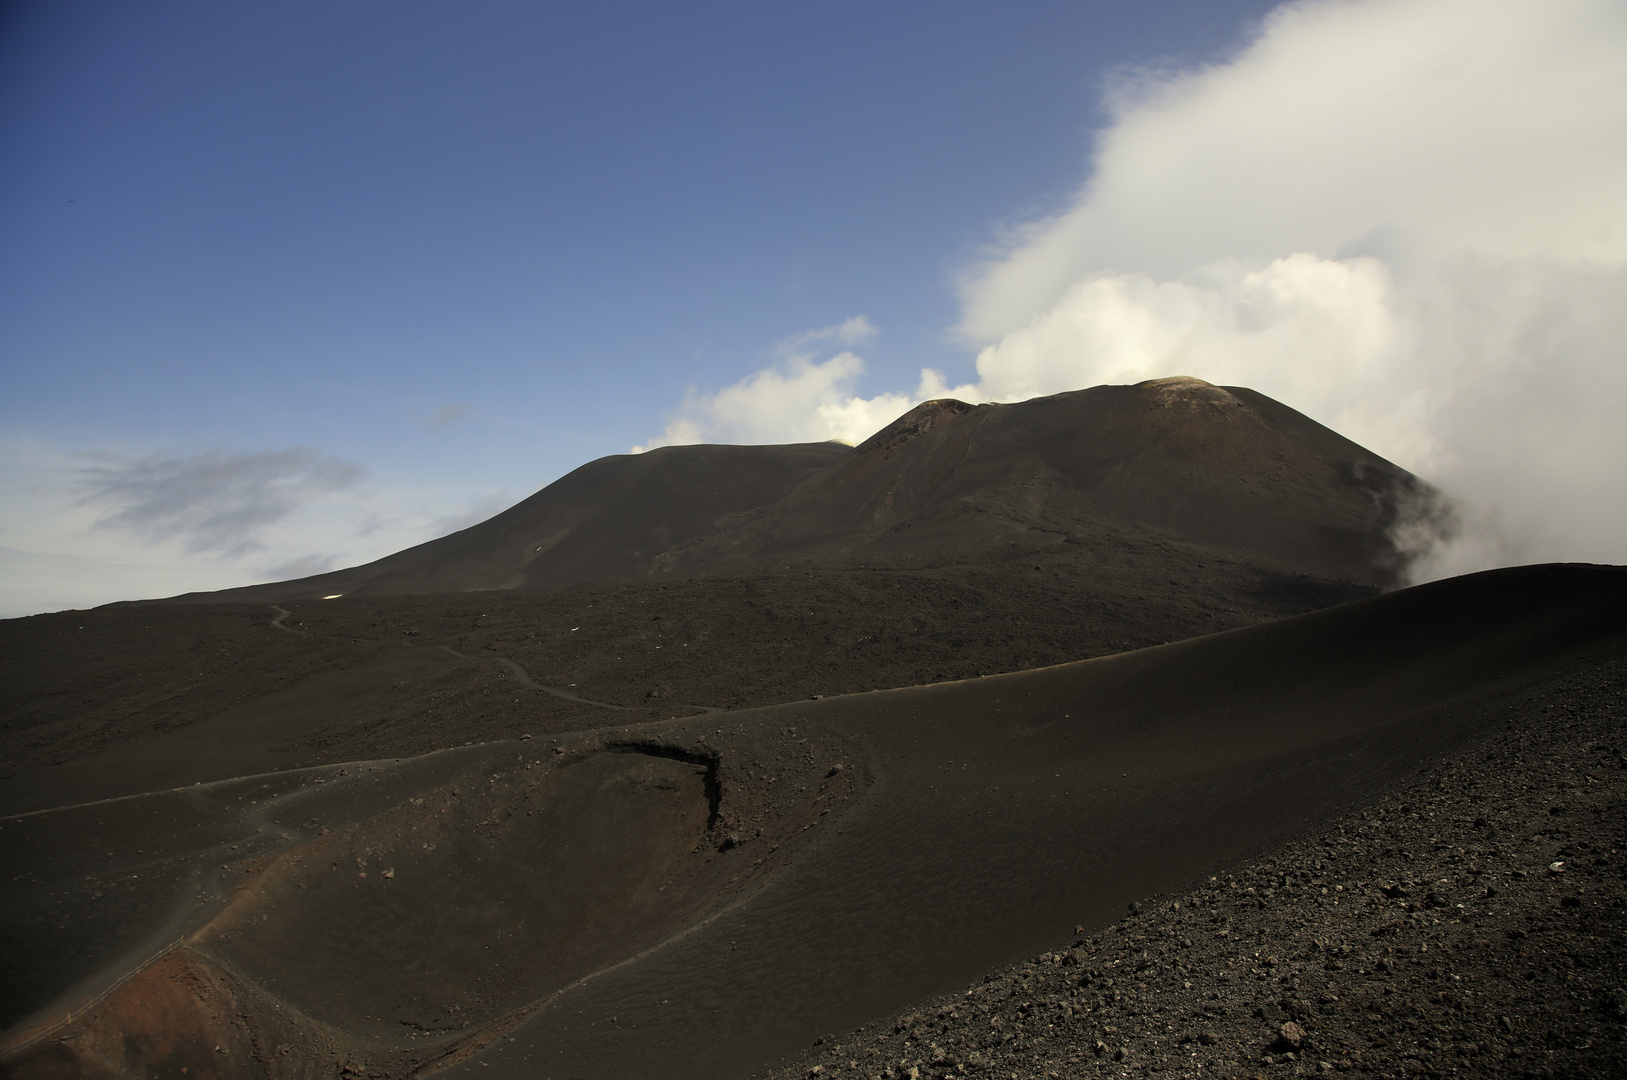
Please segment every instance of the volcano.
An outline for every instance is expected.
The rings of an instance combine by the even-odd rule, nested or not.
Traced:
[[[15,1077],[649,1077],[1241,1074],[1268,1068],[1384,1073],[1546,1070],[1604,1076],[1623,1066],[1627,765],[1619,735],[1627,694],[1627,569],[1595,566],[1522,566],[1406,588],[1395,525],[1434,496],[1424,482],[1262,394],[1174,378],[1000,406],[928,401],[859,446],[675,447],[592,462],[487,522],[367,565],[307,579],[0,623],[6,776],[0,783],[2,1064]]]
[[[980,561],[1020,534],[1039,532],[1087,546],[1101,546],[1105,529],[1176,541],[1300,573],[1375,585],[1393,585],[1406,562],[1389,537],[1400,513],[1428,493],[1409,473],[1262,394],[1171,377],[1131,386],[1107,386],[1008,405],[970,405],[950,399],[924,402],[855,449],[832,443],[779,446],[681,446],[593,461],[486,522],[366,565],[304,579],[185,598],[277,600],[483,590],[556,590],[583,584],[762,573],[785,567],[906,566]]]

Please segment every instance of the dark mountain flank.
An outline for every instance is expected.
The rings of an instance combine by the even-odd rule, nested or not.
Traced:
[[[1572,565],[1511,568],[1394,590],[1406,562],[1390,538],[1399,516],[1431,498],[1423,482],[1285,406],[1249,390],[1169,378],[1000,406],[928,401],[859,446],[677,447],[592,462],[489,521],[367,565],[294,582],[0,622],[0,1076],[89,1080],[461,1076],[526,1080],[1216,1076],[1323,1075],[1627,1076],[1627,568]]]
[[[1392,583],[1402,563],[1388,536],[1399,506],[1423,489],[1412,475],[1272,399],[1242,388],[1222,388],[1186,377],[1126,386],[1108,386],[1007,405],[968,406],[955,400],[926,402],[755,516],[680,555],[681,565],[726,567],[742,557],[770,558],[794,555],[891,563],[920,559],[973,560],[1021,530],[1050,530],[1064,540],[1088,537],[1104,524],[1140,531],[1318,576],[1379,585]]]
[[[587,581],[627,579],[657,571],[674,551],[702,541],[735,520],[769,504],[848,453],[839,443],[765,446],[704,445],[661,448],[645,454],[603,458],[583,466],[497,516],[469,528],[355,568],[282,583],[190,596],[184,599],[298,599],[343,594],[392,595],[527,588],[551,590]]]
[[[666,721],[606,725],[557,740],[499,741],[410,758],[285,771],[0,819],[8,875],[4,1060],[15,1077],[192,1075],[264,1077],[449,1075],[578,1078],[750,1076],[826,1034],[865,1026],[1004,964],[1111,923],[1133,902],[1192,886],[1352,805],[1370,801],[1544,705],[1545,686],[1622,653],[1627,573],[1618,568],[1542,566],[1455,579],[1280,621],[1111,657],[980,679]],[[1409,880],[1367,884],[1343,900],[1364,906],[1384,888],[1421,904],[1394,929],[1469,917],[1477,890]],[[1231,940],[1228,917],[1189,931],[1221,949],[1251,995],[1265,966],[1302,962],[1255,938]],[[1438,970],[1398,1016],[1474,1001]],[[952,1061],[972,1064],[1010,1048],[987,1020]],[[931,1030],[897,1051],[915,1068],[946,1064]],[[1134,957],[1093,997],[1145,996]],[[1028,1048],[1062,1019],[1057,1003],[1015,1031]],[[867,1054],[849,1075],[908,1074]],[[1555,838],[1541,857],[1591,866],[1592,850],[1563,855]],[[1118,1076],[1120,1063],[1085,1046],[1073,1055]],[[1436,829],[1475,809],[1432,803]],[[1620,925],[1608,907],[1590,925]],[[1527,855],[1521,877],[1545,871]]]
[[[1289,572],[1376,586],[1393,585],[1404,565],[1389,536],[1400,508],[1424,491],[1412,475],[1263,394],[1173,377],[1131,386],[1107,386],[1008,405],[972,405],[950,400],[925,402],[855,449],[833,444],[674,447],[593,461],[486,522],[360,567],[293,581],[181,598],[187,600],[289,600],[341,594],[371,596],[502,589],[556,590],[582,584],[765,573],[795,567],[952,565],[999,559],[1004,546],[1041,539],[1100,549],[1109,530],[1115,543],[1174,541]]]

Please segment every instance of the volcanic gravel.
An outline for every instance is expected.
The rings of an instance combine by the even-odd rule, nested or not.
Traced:
[[[873,1026],[819,1040],[808,1057],[765,1074],[775,1080],[806,1077],[931,1078],[971,1075],[1018,1078],[1150,1075],[1249,1077],[1344,1073],[1354,1076],[1605,1077],[1627,1076],[1627,661],[1617,660],[1542,688],[1511,709],[1504,731],[1350,812],[1184,893],[1137,903],[1123,920]]]

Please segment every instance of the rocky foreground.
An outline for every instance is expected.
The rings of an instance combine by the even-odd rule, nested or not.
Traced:
[[[1263,1077],[1336,1072],[1353,1076],[1614,1077],[1627,1073],[1627,662],[1619,658],[1533,693],[1511,709],[1504,731],[1355,810],[1179,896],[1150,899],[1118,923],[876,1025],[820,1040],[806,1058],[766,1074],[776,1080],[807,1077],[932,1078],[971,1075],[1028,1078],[1162,1074],[1193,1077]]]

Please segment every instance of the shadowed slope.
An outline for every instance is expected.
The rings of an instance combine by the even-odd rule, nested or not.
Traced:
[[[847,454],[847,448],[834,442],[769,446],[704,445],[660,448],[641,455],[613,456],[590,462],[495,517],[472,527],[359,567],[292,581],[176,598],[189,601],[272,600],[340,594],[390,595],[518,588],[558,588],[579,582],[643,576],[662,553],[714,534],[733,517],[773,501],[814,472]]]
[[[226,605],[128,604],[0,622],[0,816],[276,769],[418,754],[477,741],[560,734],[617,720],[626,723],[1008,672],[1130,650],[1363,598],[1376,590],[1267,571],[1170,543],[1074,563],[1068,555],[1084,549],[1041,536],[974,567],[888,571],[859,569],[685,580],[560,593],[512,591]]]
[[[487,522],[363,566],[306,579],[176,598],[184,601],[283,600],[333,595],[395,595],[518,588],[556,590],[583,583],[778,571],[794,560],[800,567],[966,565],[1003,557],[1014,539],[1036,533],[1077,547],[1073,559],[1174,540],[1282,570],[1377,586],[1393,585],[1404,561],[1389,537],[1400,507],[1426,490],[1412,475],[1262,394],[1174,377],[1130,386],[1106,386],[1007,405],[927,401],[852,451],[835,444],[675,447],[593,461]]]
[[[1100,925],[1129,900],[1183,885],[1327,812],[1364,798],[1502,720],[1510,697],[1623,647],[1627,570],[1595,567],[1532,567],[1456,579],[1304,616],[1113,657],[998,677],[582,733],[551,754],[524,743],[489,744],[392,764],[288,773],[4,820],[9,938],[35,958],[9,975],[7,1016],[35,1015],[9,1032],[7,1065],[19,1075],[109,1075],[190,1064],[194,1075],[301,1076],[338,1064],[385,1077],[443,1067],[488,1077],[741,1076],[829,1031],[854,1027],[1049,942],[1077,923]],[[432,927],[490,917],[462,950],[443,949]],[[603,879],[615,895],[596,901],[546,899],[581,895],[568,882]],[[64,1026],[51,1026],[132,969],[135,975]],[[578,873],[581,859],[616,860],[615,872]],[[596,806],[579,826],[560,807]],[[105,862],[99,851],[147,851]],[[231,1068],[200,1047],[221,1045]],[[142,961],[180,937],[158,964]],[[328,939],[359,942],[338,956]]]
[[[1403,563],[1388,536],[1402,504],[1425,489],[1412,475],[1270,398],[1242,388],[1220,388],[1192,378],[1170,378],[1129,386],[1106,386],[1008,405],[969,406],[948,400],[924,403],[736,531],[699,544],[688,565],[731,566],[746,552],[767,556],[808,553],[884,562],[912,555],[964,560],[997,548],[1028,528],[1042,528],[1089,546],[1104,524],[1147,530],[1209,549],[1316,575],[1382,585],[1392,583]]]

